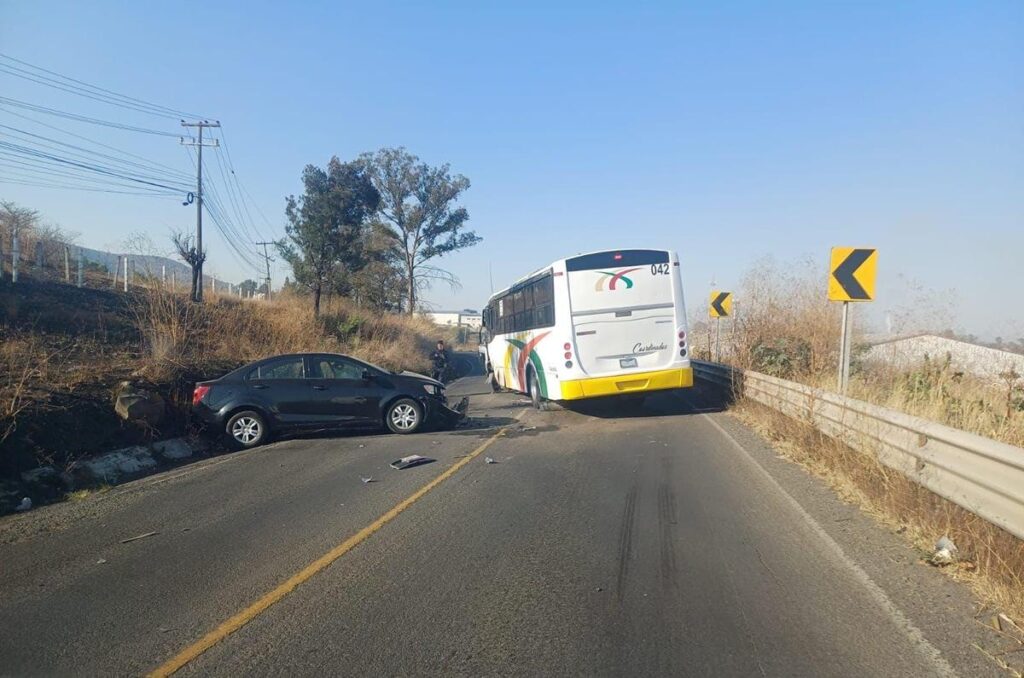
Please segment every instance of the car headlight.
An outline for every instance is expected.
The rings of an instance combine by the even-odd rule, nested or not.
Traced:
[[[440,386],[433,384],[423,384],[424,390],[429,394],[438,396],[443,394],[444,388]]]

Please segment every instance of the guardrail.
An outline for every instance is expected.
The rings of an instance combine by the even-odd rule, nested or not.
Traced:
[[[821,432],[861,452],[876,454],[881,462],[931,491],[1024,540],[1024,449],[834,393],[754,372],[703,361],[691,361],[697,378],[724,387],[811,425]]]

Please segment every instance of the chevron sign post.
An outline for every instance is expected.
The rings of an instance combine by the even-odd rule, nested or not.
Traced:
[[[843,302],[840,352],[838,372],[838,391],[845,395],[848,386],[851,348],[850,344],[851,326],[849,315],[849,302],[864,302],[873,301],[875,297],[875,284],[877,268],[877,248],[832,247],[831,251],[828,286],[828,300]]]
[[[714,290],[710,294],[708,311],[710,317],[716,319],[715,361],[720,363],[720,330],[721,318],[731,316],[733,303],[731,292]]]

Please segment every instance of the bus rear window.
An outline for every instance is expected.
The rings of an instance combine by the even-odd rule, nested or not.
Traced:
[[[566,260],[566,268],[568,272],[600,269],[612,267],[637,266],[664,263],[669,263],[669,255],[668,251],[648,250],[618,250],[589,254],[571,258]]]

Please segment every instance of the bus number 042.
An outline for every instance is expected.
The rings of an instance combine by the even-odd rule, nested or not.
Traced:
[[[667,263],[660,263],[658,264],[651,264],[651,271],[652,275],[670,275],[670,265]]]

